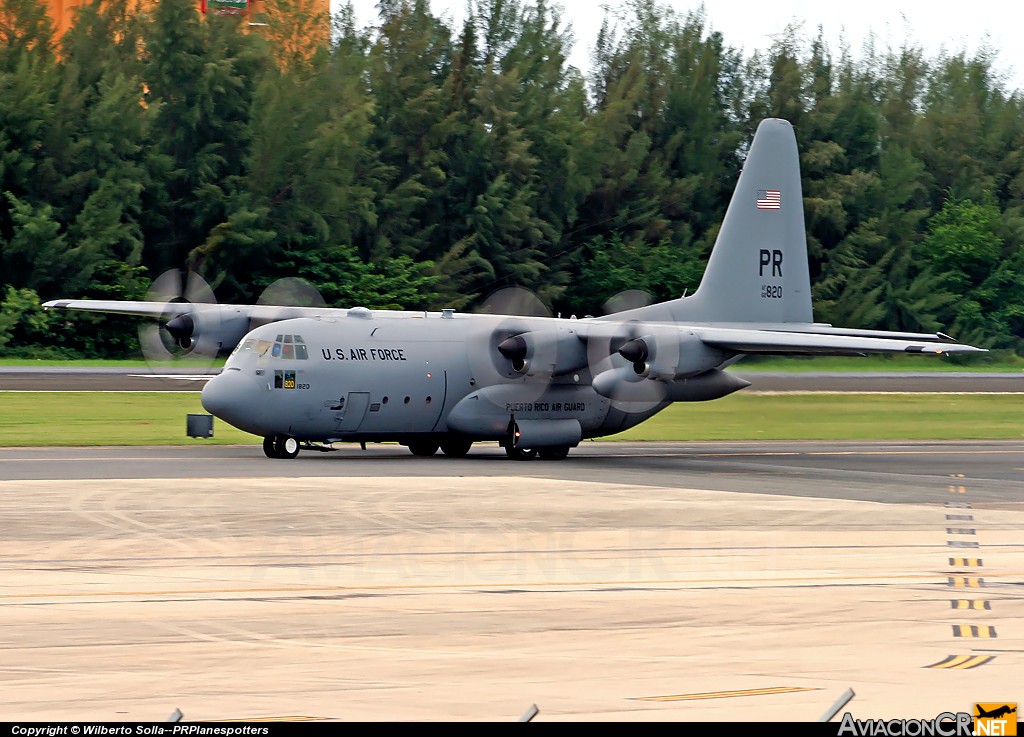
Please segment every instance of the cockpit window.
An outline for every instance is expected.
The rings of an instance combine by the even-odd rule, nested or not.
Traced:
[[[266,354],[273,344],[272,342],[264,340],[257,340],[252,350],[258,354],[256,355],[262,356]]]
[[[247,351],[251,350],[256,342],[256,339],[248,339],[243,342],[238,344],[233,351],[231,355],[243,351]]]
[[[276,358],[280,358],[284,360],[308,360],[308,350],[301,335],[278,335],[276,340],[273,344],[271,355]]]

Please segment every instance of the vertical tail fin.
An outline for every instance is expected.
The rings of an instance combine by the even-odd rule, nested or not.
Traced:
[[[786,323],[813,322],[798,148],[792,125],[783,119],[765,119],[758,127],[699,288],[684,310],[702,313],[701,321]]]
[[[614,315],[616,319],[628,318],[690,322],[740,323],[813,323],[798,149],[792,125],[783,119],[765,119],[758,127],[699,288],[692,296]]]

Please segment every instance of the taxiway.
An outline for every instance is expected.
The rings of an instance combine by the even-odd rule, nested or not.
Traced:
[[[974,701],[1017,700],[1024,658],[1024,442],[983,443],[586,443],[563,462],[511,462],[484,446],[462,460],[417,458],[392,445],[274,462],[255,447],[0,449],[0,711],[5,719],[153,720],[181,707],[187,720],[266,718],[365,720],[514,720],[533,702],[541,709],[536,720],[814,720],[849,686],[858,694],[848,708],[858,718],[922,717],[971,708]]]

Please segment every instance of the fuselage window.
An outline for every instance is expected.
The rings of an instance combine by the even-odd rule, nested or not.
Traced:
[[[292,370],[275,370],[274,375],[274,389],[296,389],[296,371]]]

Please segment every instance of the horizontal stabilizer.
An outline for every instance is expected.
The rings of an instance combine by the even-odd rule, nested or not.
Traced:
[[[698,327],[692,330],[706,346],[746,354],[821,355],[848,355],[853,356],[870,353],[962,354],[987,352],[986,350],[963,344],[826,334],[797,332],[790,333],[761,330]]]

